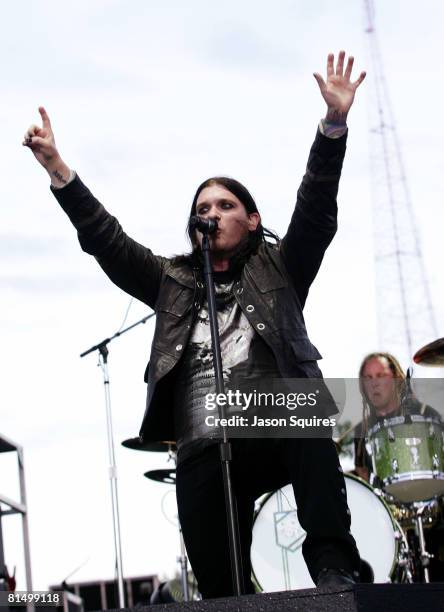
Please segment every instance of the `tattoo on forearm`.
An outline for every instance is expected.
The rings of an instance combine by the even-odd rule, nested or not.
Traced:
[[[327,110],[327,113],[325,119],[329,122],[334,123],[338,125],[344,125],[346,124],[347,114],[336,109],[332,108]]]
[[[56,171],[53,172],[53,174],[61,183],[66,184],[67,182],[67,180],[65,180],[60,172],[56,170]]]

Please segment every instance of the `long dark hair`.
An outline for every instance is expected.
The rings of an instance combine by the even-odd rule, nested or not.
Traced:
[[[188,236],[192,249],[191,253],[180,256],[176,256],[173,260],[174,263],[179,263],[188,262],[194,267],[202,267],[203,260],[200,248],[195,239],[195,230],[190,227],[190,220],[192,216],[196,215],[196,206],[199,195],[206,188],[215,185],[220,185],[235,195],[244,206],[248,214],[255,213],[259,213],[256,203],[248,189],[240,182],[230,177],[222,176],[216,176],[208,179],[201,183],[197,189],[193,199],[188,219],[186,232]],[[243,264],[252,254],[256,253],[261,243],[265,242],[266,237],[272,238],[278,244],[280,239],[276,233],[264,227],[263,227],[261,220],[254,231],[249,232],[249,238],[246,244],[232,259],[230,263],[230,267],[237,267]]]

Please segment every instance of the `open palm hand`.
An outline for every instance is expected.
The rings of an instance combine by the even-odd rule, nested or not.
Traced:
[[[340,123],[345,121],[349,110],[353,102],[356,90],[365,78],[366,72],[361,72],[357,80],[353,82],[350,79],[354,61],[353,56],[349,56],[345,70],[344,69],[345,51],[340,50],[335,71],[334,66],[334,55],[330,53],[327,59],[327,77],[326,82],[318,72],[313,74],[319,86],[322,95],[328,107],[327,115],[327,119]]]

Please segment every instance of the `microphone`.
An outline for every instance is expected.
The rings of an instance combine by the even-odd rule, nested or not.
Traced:
[[[191,229],[195,229],[199,230],[203,234],[213,234],[218,228],[218,224],[216,220],[211,218],[205,219],[199,216],[195,215],[196,216],[191,216],[189,224]]]

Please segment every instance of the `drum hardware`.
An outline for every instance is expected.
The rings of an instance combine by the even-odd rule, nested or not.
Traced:
[[[166,484],[175,485],[176,479],[176,469],[159,469],[157,470],[151,470],[144,473],[145,477],[154,481],[159,482]]]
[[[180,523],[178,520],[179,529],[180,549],[180,555],[176,557],[176,561],[179,563],[181,575],[182,589],[184,601],[189,601],[190,597],[189,596],[188,566],[188,562],[183,535]]]
[[[121,446],[134,450],[150,452],[170,452],[175,450],[175,442],[171,441],[144,442],[141,441],[140,437],[135,437],[123,441]]]
[[[430,583],[430,562],[435,556],[426,550],[425,529],[434,527],[440,519],[442,508],[442,499],[437,497],[431,500],[420,501],[409,503],[400,503],[396,498],[384,491],[374,491],[383,496],[387,502],[394,518],[408,534],[416,533],[416,538],[409,538],[411,546],[406,548],[403,539],[400,543],[397,568],[402,569],[404,582],[413,582],[415,577],[415,582]]]
[[[421,564],[423,570],[424,580],[425,584],[430,582],[429,569],[430,560],[434,555],[427,552],[425,545],[425,541],[422,518],[422,510],[418,508],[417,511],[415,520],[416,524],[416,531],[418,536],[419,542],[419,556]]]
[[[395,537],[399,544],[399,548],[395,570],[393,576],[392,582],[398,582],[413,583],[413,575],[412,571],[413,565],[413,556],[408,546],[407,540],[402,530],[395,531]]]
[[[176,486],[176,478],[177,456],[174,443],[169,442],[167,443],[162,443],[168,445],[168,461],[173,461],[175,466],[173,469],[165,469],[151,470],[144,473],[145,477],[156,482],[172,485]],[[181,581],[183,597],[183,601],[187,602],[190,601],[189,583],[188,576],[188,560],[186,552],[180,520],[177,517],[177,524],[179,533],[180,549],[180,555],[176,557],[176,561],[179,563],[180,569]]]
[[[406,438],[405,441],[406,445],[410,447],[414,447],[419,445],[421,443],[421,439],[417,438]]]
[[[437,522],[440,517],[440,509],[438,499],[429,500],[421,502],[405,503],[400,503],[392,496],[385,494],[384,497],[395,519],[401,526],[405,530],[414,529],[416,526],[416,518],[418,510],[421,514],[423,527],[426,528],[433,527]]]
[[[425,366],[429,366],[440,367],[444,366],[444,338],[440,338],[419,349],[415,354],[413,358],[415,363]],[[424,514],[427,506],[417,509],[415,520],[415,530],[418,537],[419,545],[419,555],[424,577],[424,582],[428,583],[430,581],[429,568],[430,560],[434,556],[427,552],[425,547],[424,526],[426,527]],[[436,431],[437,427],[434,423],[430,423],[429,432],[429,439],[433,441],[437,438],[437,449],[435,446],[432,458],[432,478],[436,480],[442,479],[443,464],[442,455],[444,452],[444,431],[442,425],[440,430],[441,436]],[[438,507],[438,501],[434,500],[435,507]],[[439,443],[439,438],[441,438],[441,446]],[[431,517],[426,517],[429,521]]]
[[[139,436],[122,441],[122,445],[127,448],[134,450],[149,452],[168,452],[167,462],[173,461],[175,466],[173,469],[165,469],[151,470],[144,473],[145,477],[156,482],[172,485],[176,485],[176,472],[177,458],[176,443],[173,441],[147,442],[142,442]],[[184,601],[189,601],[188,564],[180,521],[178,519],[178,523],[180,546],[180,554],[176,559],[180,566],[181,581]]]

